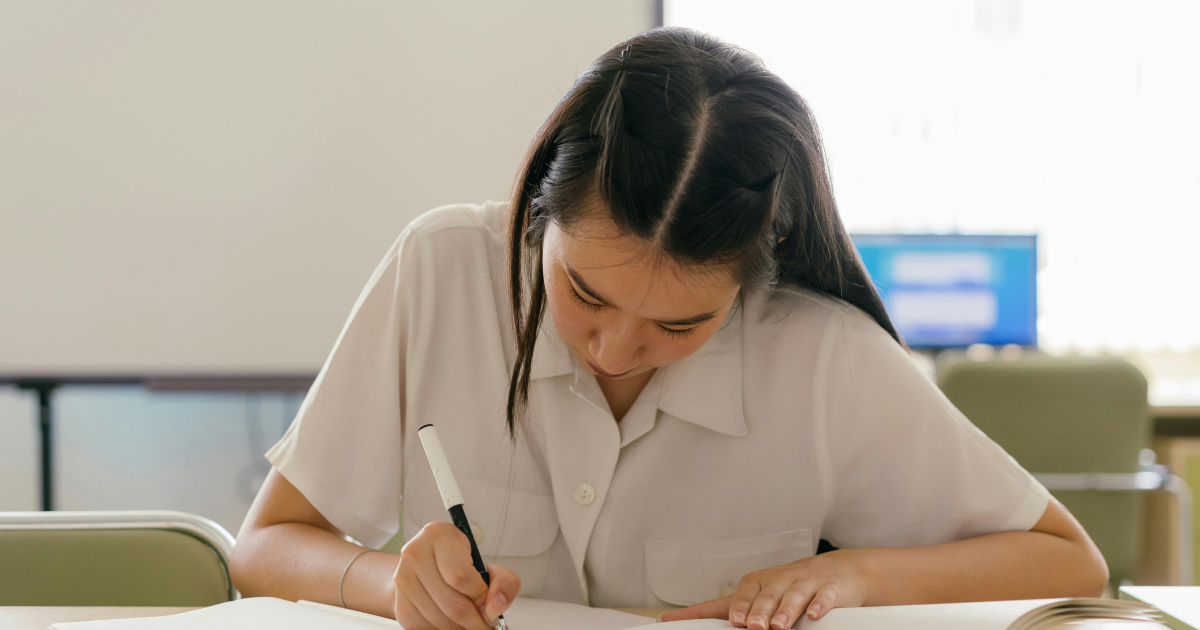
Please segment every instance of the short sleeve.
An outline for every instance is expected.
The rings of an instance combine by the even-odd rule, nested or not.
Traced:
[[[410,306],[421,282],[416,232],[408,228],[389,250],[360,295],[331,352],[284,437],[267,452],[267,459],[337,528],[370,547],[383,546],[399,529],[403,463],[402,450],[406,344]]]
[[[825,342],[830,345],[826,367],[824,423],[832,478],[832,505],[827,514],[823,536],[839,547],[908,547],[943,543],[994,532],[1028,530],[1041,518],[1049,499],[1047,490],[996,444],[968,421],[883,329],[861,311],[850,308],[834,326]]]

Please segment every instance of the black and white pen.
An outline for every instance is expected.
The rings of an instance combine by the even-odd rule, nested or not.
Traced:
[[[452,523],[469,539],[474,567],[479,572],[485,583],[490,585],[490,577],[471,530],[464,508],[464,501],[450,467],[433,424],[425,424],[418,429],[418,434],[431,467],[435,481],[444,504],[450,515]],[[498,616],[496,630],[507,630],[507,625],[502,614]]]

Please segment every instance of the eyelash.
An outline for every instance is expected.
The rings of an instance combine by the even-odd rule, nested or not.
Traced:
[[[590,312],[596,312],[601,309],[601,305],[595,304],[584,300],[575,289],[571,285],[570,290],[571,296],[576,303]]]
[[[694,333],[696,329],[695,327],[679,330],[670,329],[659,325],[659,328],[670,337],[676,339],[681,339],[686,338]]]
[[[573,286],[570,286],[570,294],[572,299],[581,307],[590,312],[598,312],[603,306],[586,301]],[[683,339],[688,337],[695,332],[695,327],[679,330],[672,329],[659,325],[660,330],[673,339]]]

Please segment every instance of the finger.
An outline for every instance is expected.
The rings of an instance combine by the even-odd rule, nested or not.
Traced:
[[[695,604],[689,607],[664,613],[661,618],[663,622],[696,619],[728,619],[732,595],[721,598]]]
[[[753,601],[747,618],[746,625],[749,630],[768,630],[772,618],[784,593],[794,582],[776,579],[769,582],[763,586]]]
[[[811,601],[817,589],[818,585],[812,582],[797,582],[788,588],[781,599],[779,606],[770,623],[772,630],[784,630],[793,626]]]
[[[458,630],[460,626],[447,618],[430,596],[412,567],[402,567],[398,569],[395,579],[397,589],[396,614],[401,626],[407,630]]]
[[[456,625],[468,630],[489,630],[490,626],[484,620],[477,607],[487,593],[487,586],[471,561],[469,546],[461,532],[457,532],[465,546],[465,550],[452,540],[434,542],[433,557],[417,564],[414,568],[422,585],[441,613]]]
[[[394,613],[397,621],[402,628],[416,630],[437,630],[434,626],[429,623],[410,600],[404,595],[398,596],[394,605]]]
[[[729,607],[729,622],[736,627],[746,627],[746,620],[752,604],[761,589],[759,582],[755,580],[743,579],[735,593],[731,597]]]
[[[486,630],[491,628],[479,611],[479,602],[462,593],[463,584],[471,582],[466,570],[453,568],[443,569],[440,563],[435,562],[419,565],[416,572],[431,600],[450,622],[467,630]],[[480,593],[487,593],[487,585],[472,564],[467,567],[479,583]]]
[[[489,588],[481,612],[490,626],[494,624],[497,618],[508,608],[518,595],[521,587],[521,582],[519,576],[504,567],[494,564],[487,564],[490,577]]]
[[[481,603],[488,592],[488,587],[473,563],[470,543],[466,536],[448,523],[443,532],[434,540],[433,555],[444,582],[469,599]]]
[[[840,590],[836,584],[827,584],[819,589],[807,608],[807,615],[813,620],[819,619],[829,612],[829,611],[842,605],[842,595]]]

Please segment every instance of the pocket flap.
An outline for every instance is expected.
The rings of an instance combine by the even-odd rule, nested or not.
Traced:
[[[813,555],[813,533],[811,529],[802,529],[750,538],[712,541],[661,540],[645,542],[647,583],[654,596],[672,605],[687,606],[722,596],[722,591],[736,586],[743,576],[753,571],[784,564]]]
[[[481,553],[484,557],[507,556],[537,556],[548,550],[558,533],[558,522],[553,496],[515,490],[466,477],[461,477],[457,480],[464,499],[464,508]],[[410,523],[406,509],[404,530],[414,536],[425,523]],[[448,521],[449,517],[438,496],[436,520]]]

